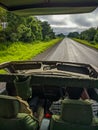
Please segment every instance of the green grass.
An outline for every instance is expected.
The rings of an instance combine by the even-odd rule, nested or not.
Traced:
[[[6,74],[9,73],[5,70],[1,69],[0,72],[0,74]]]
[[[41,53],[47,49],[48,48],[59,42],[61,39],[57,38],[59,39],[55,39],[47,42],[41,42],[31,43],[27,43],[17,42],[9,45],[9,44],[7,45],[3,43],[4,44],[0,43],[0,63],[10,61],[25,60],[29,60],[36,56],[36,55]]]
[[[98,50],[98,43],[92,44],[94,43],[87,42],[89,41],[78,39],[74,38],[72,39],[78,42],[86,45],[96,49]]]

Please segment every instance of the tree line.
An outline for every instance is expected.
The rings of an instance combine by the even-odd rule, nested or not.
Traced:
[[[81,39],[81,40],[85,40],[93,44],[94,44],[98,43],[98,28],[96,28],[92,27],[88,29],[84,31],[83,30],[80,34],[77,32],[70,32],[68,35],[68,37]]]
[[[43,22],[37,19],[36,17],[32,16],[24,17],[26,16],[22,17],[18,16],[5,10],[1,8],[0,9],[0,42],[7,42],[5,41],[14,42],[20,41],[25,42],[29,42],[38,41],[36,40],[43,41],[41,40],[45,41],[50,40],[55,38],[55,34],[49,23],[45,21]]]

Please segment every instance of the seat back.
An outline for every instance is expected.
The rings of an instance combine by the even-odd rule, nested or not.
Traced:
[[[26,77],[23,79],[16,79],[14,82],[15,87],[16,89],[17,95],[21,97],[23,100],[27,100],[27,99],[32,97],[32,90],[30,86],[30,83],[31,77]]]
[[[0,118],[12,118],[16,117],[19,111],[20,104],[18,100],[15,98],[11,96],[0,95]]]
[[[21,129],[26,130],[37,130],[38,126],[38,122],[31,116],[25,113],[19,113],[20,106],[20,102],[17,99],[17,98],[10,96],[4,95],[0,95],[0,130],[23,130]]]
[[[91,103],[86,101],[80,100],[74,100],[66,99],[64,100],[63,100],[62,104],[61,119],[66,122],[77,124],[86,125],[90,125],[92,123],[93,115],[91,104]]]

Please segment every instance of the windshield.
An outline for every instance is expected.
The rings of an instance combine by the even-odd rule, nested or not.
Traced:
[[[98,12],[98,8],[94,11],[90,13],[77,14],[65,15],[51,15],[31,16],[33,15],[27,16],[19,16],[0,8],[0,63],[6,62],[9,61],[26,60],[41,61],[56,61],[69,62],[82,63],[91,64],[97,67],[98,67],[98,59],[97,61],[98,55],[98,16],[97,18]]]
[[[97,59],[98,55],[98,50],[97,52],[98,46],[98,32],[96,35],[96,33],[98,29],[98,16],[97,18],[98,12],[98,7],[96,10],[91,13],[80,14],[64,15],[58,15],[40,16],[36,17],[42,21],[48,21],[51,26],[56,34],[59,35],[65,35],[65,37],[61,43],[56,48],[52,49],[51,53],[52,54],[44,57],[41,57],[46,60],[54,60],[61,61],[74,62],[83,63],[92,64],[98,67],[98,63],[96,59]],[[83,44],[78,44],[81,43]]]
[[[0,0],[0,4],[3,8],[0,7],[0,104],[2,103],[0,110],[0,130],[7,130],[7,128],[16,130],[18,128],[28,130],[85,130],[98,129],[98,59],[98,8],[96,8],[98,4],[98,0],[30,0],[19,0],[15,1],[11,0]],[[82,114],[85,118],[81,118]],[[50,124],[54,122],[54,126]],[[21,122],[17,122],[21,120]]]

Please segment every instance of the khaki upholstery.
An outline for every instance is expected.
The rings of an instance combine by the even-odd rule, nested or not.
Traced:
[[[53,115],[50,123],[50,130],[98,130],[98,120],[97,118],[96,122],[93,123],[89,125],[82,125],[68,122],[63,121],[60,117],[61,116]]]
[[[21,129],[26,130],[37,130],[38,127],[38,123],[35,118],[25,113],[19,113],[20,102],[15,98],[10,96],[2,95],[0,95],[0,130],[23,130]]]
[[[24,100],[26,100],[32,96],[32,90],[30,86],[30,83],[31,77],[27,77],[23,79],[16,79],[14,82],[14,83],[16,90],[18,96],[19,96]]]
[[[61,116],[62,120],[63,120],[67,122],[73,123],[80,124],[88,125],[92,123],[93,116],[92,107],[91,109],[91,104],[92,103],[81,100],[75,100],[65,99],[64,101],[63,99],[62,106]]]
[[[50,123],[50,130],[98,130],[98,118],[94,118],[92,114],[91,103],[84,101],[78,100],[74,100],[66,99],[62,101],[62,107],[61,105],[62,109],[61,114],[60,116],[54,115],[52,117]]]
[[[10,96],[0,95],[0,117],[11,118],[12,118],[16,116],[17,116],[17,115],[19,111],[20,104],[18,100],[15,98]]]
[[[28,114],[22,113],[20,113],[14,118],[9,119],[5,118],[0,118],[0,130],[37,130],[38,126],[38,123],[35,121],[37,120],[35,120],[30,116]]]

